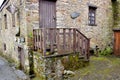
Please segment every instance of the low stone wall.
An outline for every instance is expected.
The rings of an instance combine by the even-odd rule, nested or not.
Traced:
[[[34,67],[35,75],[41,77],[42,80],[46,79],[45,78],[45,61],[40,53],[38,53],[34,52]]]
[[[57,80],[64,80],[62,79],[66,78],[70,76],[66,75],[67,70],[68,72],[72,72],[76,70],[89,65],[89,62],[84,62],[84,58],[83,60],[79,59],[79,55],[77,53],[75,54],[70,55],[61,57],[51,57],[47,58],[41,57],[43,56],[39,53],[34,53],[34,69],[36,76],[42,77],[40,78],[43,80],[54,80],[52,79]]]

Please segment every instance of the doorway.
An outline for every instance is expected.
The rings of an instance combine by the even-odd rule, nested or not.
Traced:
[[[25,57],[23,48],[19,47],[18,48],[18,52],[19,64],[19,68],[20,70],[24,70],[24,62],[25,64],[24,60],[25,62]]]
[[[120,56],[120,30],[116,30],[118,29],[114,30],[114,53],[116,56]]]
[[[40,28],[55,28],[56,26],[56,0],[40,0],[39,3],[39,7],[40,21]]]

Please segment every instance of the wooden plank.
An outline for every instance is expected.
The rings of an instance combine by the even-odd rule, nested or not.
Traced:
[[[36,49],[36,45],[35,47],[36,41],[35,34],[35,30],[33,30],[33,38],[34,44],[33,42],[34,48],[35,51]]]
[[[78,30],[76,29],[76,30],[81,36],[82,34],[82,38],[83,37],[88,40],[89,40],[85,35]]]
[[[80,41],[79,39],[80,42],[79,47],[80,51],[80,52],[79,56],[82,52],[82,42],[81,35],[79,35]]]
[[[88,44],[87,49],[87,57],[88,61],[90,57],[89,49],[90,51],[89,47],[90,49],[90,38],[87,43]]]
[[[50,33],[51,31],[50,36],[50,49],[52,53],[53,51],[53,37],[54,37],[53,33],[53,29],[50,29]]]
[[[46,53],[46,29],[43,29],[43,54],[45,57]]]
[[[114,40],[114,53],[116,56],[120,56],[120,44],[119,46],[120,42],[120,31],[115,31],[114,34],[115,39]]]
[[[68,46],[70,52],[71,50],[71,45],[72,47],[71,43],[72,39],[71,38],[71,29],[69,29],[68,39],[69,37],[68,42]]]
[[[63,54],[55,54],[47,56],[44,56],[44,58],[54,58],[67,56],[71,55],[75,55],[72,53],[67,53]]]
[[[81,53],[83,56],[83,44],[84,40],[83,42],[83,37],[81,35]]]
[[[50,46],[51,52],[54,50],[55,46],[56,46],[59,53],[63,53],[76,52],[81,52],[81,54],[83,54],[87,59],[89,56],[89,40],[85,37],[79,32],[74,28],[73,29],[69,28],[70,29],[62,28],[45,28],[43,29],[41,28],[37,30],[33,30],[34,40],[34,49],[38,47],[38,48],[43,50],[43,54],[45,57],[46,53],[45,55],[46,51],[46,48],[49,44],[48,43],[50,42]],[[61,44],[62,46],[62,47],[60,46]]]
[[[38,37],[37,34],[38,36],[37,31],[39,30],[36,30],[36,48],[38,51]]]
[[[41,16],[40,21],[40,25],[42,26],[39,26],[45,28],[45,27],[49,28],[52,27],[56,27],[56,1],[50,0],[38,0],[40,1],[39,4],[40,5],[39,8],[40,18]]]
[[[58,53],[59,53],[60,49],[60,38],[59,33],[59,29],[57,29],[56,32],[56,41]]]
[[[66,29],[63,29],[63,52],[67,51],[66,50],[66,33],[65,35]]]
[[[41,37],[42,33],[41,35],[41,29],[39,29],[39,40],[40,38],[39,44],[40,48],[39,46],[40,50],[42,50],[42,43],[41,45],[42,39],[42,35]]]
[[[84,52],[85,60],[87,60],[87,43],[85,38],[84,40]]]
[[[40,50],[40,33],[39,35],[40,30],[38,28],[38,50]]]
[[[79,50],[79,35],[77,31],[76,33],[76,52],[80,51]]]
[[[73,51],[76,52],[76,29],[73,29]]]
[[[36,49],[37,51],[37,31],[35,31],[35,41],[36,45],[35,43]]]
[[[77,33],[78,37],[77,35],[77,52],[80,52],[80,37],[79,33]]]
[[[40,41],[41,47],[41,51],[43,51],[43,29],[40,29],[41,33],[40,32],[41,36],[41,43]]]

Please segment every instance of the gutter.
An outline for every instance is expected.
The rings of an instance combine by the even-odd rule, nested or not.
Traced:
[[[2,10],[9,1],[10,0],[4,0],[1,6],[0,7],[0,13]]]

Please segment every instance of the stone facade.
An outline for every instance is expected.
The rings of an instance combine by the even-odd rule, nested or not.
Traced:
[[[118,1],[114,1],[112,5],[113,5],[113,10],[114,14],[113,12],[114,18],[114,28],[115,28],[119,29],[120,27],[120,15],[119,17],[120,13],[120,0],[116,0]]]
[[[113,9],[111,0],[69,0],[57,0],[56,3],[56,20],[57,26],[55,27],[62,28],[71,28],[73,27],[78,29],[89,38],[91,39],[90,42],[92,48],[96,48],[94,47],[97,46],[101,49],[103,49],[109,45],[111,45],[113,40],[113,34],[112,30],[113,26]],[[28,40],[29,36],[33,36],[32,35],[33,28],[39,28],[39,22],[40,18],[39,13],[39,0],[9,0],[9,1],[4,7],[0,13],[0,25],[1,23],[0,30],[0,48],[3,53],[15,59],[16,62],[19,63],[19,59],[20,55],[18,48],[19,47],[23,49],[23,53],[22,58],[24,58],[24,62],[23,63],[25,68],[29,69],[28,64],[29,64],[28,55],[28,46],[29,42]],[[96,11],[96,25],[94,26],[89,26],[88,21],[89,6],[94,6],[97,8]],[[17,11],[16,12],[14,15],[15,19],[15,27],[13,27],[13,25],[12,14],[6,9],[11,5],[17,6],[16,7]],[[75,12],[79,13],[79,16],[77,18],[73,19],[71,18],[71,14],[73,13]],[[5,13],[7,16],[7,23],[5,23]],[[7,24],[7,29],[5,29],[5,25]],[[17,33],[20,36],[16,36]],[[7,47],[6,48],[6,49],[3,48]],[[119,0],[118,1],[119,3]]]
[[[0,41],[1,45],[1,47],[0,48],[3,53],[8,56],[14,59],[17,63],[18,64],[20,64],[20,60],[21,61],[21,65],[22,63],[24,69],[26,68],[27,71],[29,68],[28,54],[27,39],[28,34],[26,33],[28,32],[27,29],[28,23],[27,25],[28,21],[27,12],[26,5],[26,1],[22,0],[10,0],[4,7],[2,11],[0,13],[1,23],[1,27],[0,36],[1,42]],[[12,5],[15,6],[17,11],[13,14],[8,10],[8,7]],[[19,48],[21,48],[21,52],[20,53]],[[6,16],[6,22],[5,19],[5,14]],[[12,19],[15,18],[15,20]],[[15,26],[12,25],[15,24]],[[8,26],[7,27],[7,28],[4,27]]]
[[[98,48],[104,48],[109,44],[111,44],[112,39],[111,35],[112,37],[112,18],[113,20],[112,15],[112,5],[111,0],[103,0],[105,1],[97,0],[58,0],[57,3],[57,27],[73,27],[77,28],[84,34],[89,38],[91,38],[90,44],[91,42],[91,46],[93,49],[96,45],[100,47]],[[96,12],[96,26],[89,26],[88,21],[88,15],[89,5],[92,5],[97,7]],[[80,16],[75,19],[73,19],[69,16],[74,12],[76,12],[80,13]]]

